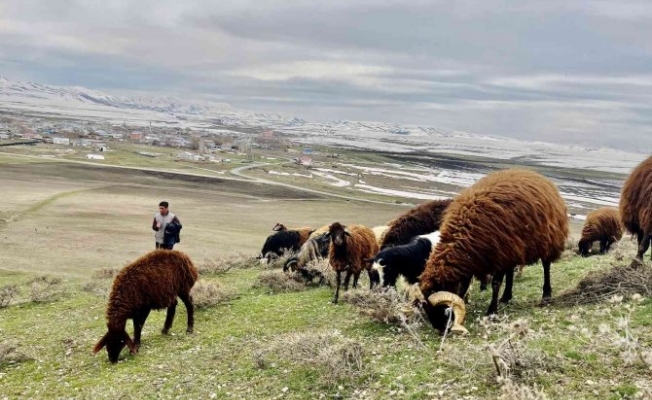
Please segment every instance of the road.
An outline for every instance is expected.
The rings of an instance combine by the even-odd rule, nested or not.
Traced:
[[[314,189],[311,189],[300,186],[279,182],[256,177],[251,177],[243,173],[244,171],[270,165],[270,163],[258,163],[238,167],[231,169],[230,173],[239,178],[263,184],[279,186],[285,187],[300,191],[331,197],[343,199],[351,201],[364,202],[378,204],[393,205],[397,205],[396,203],[360,198],[359,197],[343,195]]]

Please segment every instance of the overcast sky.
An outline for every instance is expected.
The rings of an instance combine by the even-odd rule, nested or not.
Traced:
[[[592,143],[649,152],[652,148],[652,1],[485,0],[426,1],[422,0],[220,0],[154,0],[0,0],[0,76],[57,85],[80,85],[116,94],[138,91],[211,99],[254,111],[272,111],[316,121],[351,119],[423,124],[478,133],[557,142]]]

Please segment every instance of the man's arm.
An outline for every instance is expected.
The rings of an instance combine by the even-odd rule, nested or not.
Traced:
[[[152,228],[154,231],[158,231],[159,229],[156,218],[154,218],[152,226]]]
[[[172,223],[176,223],[180,226],[182,226],[182,225],[179,220],[177,216],[175,215],[173,219]]]

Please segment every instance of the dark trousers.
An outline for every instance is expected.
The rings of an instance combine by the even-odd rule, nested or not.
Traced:
[[[162,243],[160,243],[156,242],[156,249],[163,249],[172,250],[173,245],[171,246],[166,246],[166,244]]]

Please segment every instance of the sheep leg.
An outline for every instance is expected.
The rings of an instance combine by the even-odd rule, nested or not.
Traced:
[[[504,291],[502,296],[499,301],[502,303],[507,303],[513,298],[512,291],[514,275],[514,269],[509,269],[505,274],[506,278]]]
[[[473,277],[472,275],[471,277],[462,279],[459,286],[458,293],[459,297],[463,298],[464,302],[468,302],[469,295],[470,291],[469,290]]]
[[[348,291],[350,280],[352,273],[350,269],[349,269],[346,274],[344,281],[344,290],[347,291]]]
[[[359,271],[358,273],[353,274],[353,283],[352,287],[355,288],[357,288],[357,285],[360,275]]]
[[[487,283],[488,279],[486,274],[485,276],[482,277],[482,279],[480,279],[480,291],[484,291],[487,290]]]
[[[650,241],[652,240],[649,234],[648,233],[644,233],[643,239],[639,247],[639,254],[638,258],[643,261],[643,256],[650,246]],[[652,252],[651,254],[651,261],[652,259]]]
[[[503,272],[498,272],[493,276],[492,283],[492,298],[487,314],[488,315],[496,314],[498,307],[498,296],[502,283],[505,273]]]
[[[547,260],[542,260],[542,263],[544,271],[544,280],[543,291],[542,304],[546,304],[550,302],[552,294],[552,291],[550,277],[550,270],[551,262]]]
[[[189,293],[179,296],[184,304],[186,308],[187,312],[187,333],[193,333],[194,327],[194,308],[191,295]]]
[[[165,322],[164,327],[161,332],[163,333],[161,334],[168,334],[168,332],[172,325],[175,315],[177,303],[178,303],[176,299],[175,299],[173,303],[167,308],[167,313]]]
[[[341,282],[341,271],[337,271],[336,276],[336,289],[332,303],[337,304],[338,302],[339,293]]]
[[[599,249],[600,254],[605,254],[606,252],[606,248],[607,248],[605,240],[601,240],[600,243],[600,251]]]
[[[133,319],[134,329],[134,343],[137,349],[140,347],[142,329],[149,314],[151,310],[149,309],[140,309],[136,314]]]
[[[380,280],[378,271],[372,269],[368,269],[367,272],[369,277],[370,283],[370,290],[374,288],[374,284],[379,285],[380,284]]]

